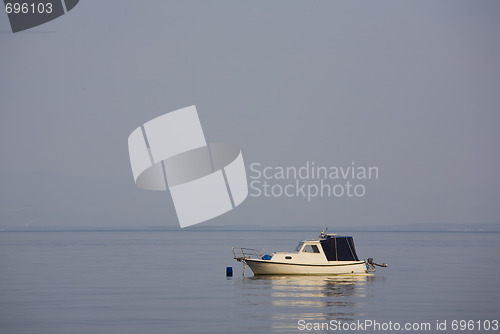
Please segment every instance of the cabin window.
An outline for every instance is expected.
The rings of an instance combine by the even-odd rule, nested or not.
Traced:
[[[289,259],[288,260],[293,258],[290,256],[285,256],[285,259]]]
[[[320,253],[319,249],[318,249],[317,245],[306,245],[303,250],[303,252],[312,253]]]
[[[303,245],[303,244],[304,243],[300,242],[297,247],[296,250],[298,253],[300,251]]]

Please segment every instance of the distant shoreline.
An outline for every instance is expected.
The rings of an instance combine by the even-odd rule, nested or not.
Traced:
[[[195,226],[183,229],[169,226],[137,227],[61,227],[54,226],[52,227],[38,227],[34,226],[27,228],[0,228],[0,233],[17,232],[285,232],[316,232],[324,230],[324,227],[270,226]],[[500,225],[496,224],[482,224],[475,228],[471,226],[467,226],[459,227],[455,225],[447,226],[441,226],[446,224],[435,226],[428,226],[428,223],[421,226],[385,226],[363,227],[338,227],[340,228],[329,227],[329,232],[347,232],[352,233],[359,232],[382,233],[392,232],[395,233],[417,232],[428,233],[500,233]]]

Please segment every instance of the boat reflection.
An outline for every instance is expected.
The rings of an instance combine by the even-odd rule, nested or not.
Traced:
[[[327,322],[331,320],[339,320],[345,322],[355,321],[361,316],[359,312],[371,293],[370,285],[374,282],[375,277],[370,275],[359,275],[353,276],[349,275],[321,276],[267,276],[259,275],[242,279],[239,287],[241,295],[246,305],[260,306],[268,309],[273,329],[286,331],[297,330],[297,321],[302,320],[309,322]]]

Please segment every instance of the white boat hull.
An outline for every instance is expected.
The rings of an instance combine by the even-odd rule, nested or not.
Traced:
[[[251,259],[246,259],[245,261],[251,269],[255,275],[314,275],[337,274],[367,274],[367,269],[364,261],[331,261],[326,264],[300,264],[275,262],[267,260]]]

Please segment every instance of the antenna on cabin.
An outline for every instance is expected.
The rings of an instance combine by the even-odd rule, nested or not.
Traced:
[[[321,232],[320,237],[321,239],[325,239],[327,235],[327,233],[326,233],[328,229],[327,227]]]

